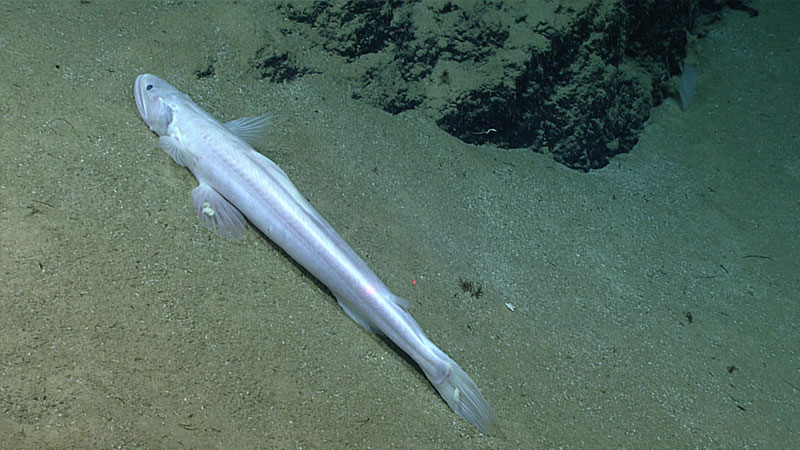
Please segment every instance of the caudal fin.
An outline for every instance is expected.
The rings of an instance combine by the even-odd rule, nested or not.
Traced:
[[[498,431],[497,417],[481,393],[478,387],[472,380],[456,363],[451,361],[451,374],[438,384],[432,383],[442,397],[455,413],[468,422],[476,426],[479,431],[485,434],[491,434]]]

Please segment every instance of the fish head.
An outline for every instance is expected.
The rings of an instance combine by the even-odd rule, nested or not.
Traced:
[[[137,107],[142,118],[151,130],[161,136],[167,134],[168,128],[173,116],[173,111],[170,105],[170,98],[183,95],[183,94],[170,84],[155,75],[149,74],[141,74],[136,77],[134,88],[134,95]]]

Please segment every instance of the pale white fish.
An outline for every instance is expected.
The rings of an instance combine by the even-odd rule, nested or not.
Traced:
[[[427,337],[408,311],[409,303],[391,293],[378,277],[298,191],[283,171],[272,161],[252,148],[264,141],[270,116],[248,117],[221,124],[183,93],[155,75],[143,74],[136,78],[134,92],[137,107],[144,121],[159,137],[158,145],[177,163],[188,168],[200,183],[192,192],[194,207],[201,222],[212,231],[227,238],[240,239],[246,232],[246,218],[288,254],[330,289],[345,312],[358,323],[370,331],[385,335],[414,360],[453,411],[486,434],[496,428],[496,416],[472,379]]]

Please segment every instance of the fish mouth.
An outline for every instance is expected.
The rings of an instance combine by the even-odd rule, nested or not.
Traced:
[[[142,81],[145,75],[141,74],[136,77],[134,88],[134,96],[138,111],[145,122],[147,121],[147,112],[144,103],[144,94],[142,90]]]

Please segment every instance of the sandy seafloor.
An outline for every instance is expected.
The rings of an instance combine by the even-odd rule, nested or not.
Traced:
[[[694,47],[699,80],[693,104],[685,113],[673,99],[655,108],[636,149],[587,175],[559,166],[547,155],[462,144],[416,113],[389,115],[350,98],[345,87],[331,85],[321,73],[285,85],[260,82],[243,68],[259,43],[252,11],[242,3],[11,2],[0,6],[0,448],[799,448],[800,440],[800,37],[798,1],[757,1],[758,18],[733,11]],[[314,205],[397,294],[411,300],[412,312],[430,336],[471,374],[499,415],[502,434],[485,437],[454,415],[419,371],[384,341],[361,329],[339,309],[333,298],[255,230],[235,243],[213,236],[198,223],[189,198],[195,179],[156,147],[156,139],[139,118],[132,96],[133,79],[141,72],[154,72],[176,85],[221,121],[268,112],[277,114],[264,153],[281,166]],[[459,279],[482,283],[483,295],[475,299],[460,291]],[[214,78],[198,79],[193,72],[206,66],[211,54],[219,62]]]

